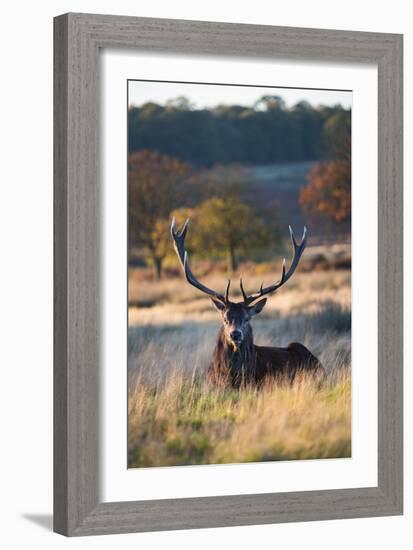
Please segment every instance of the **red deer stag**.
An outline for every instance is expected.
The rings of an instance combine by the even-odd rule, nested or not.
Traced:
[[[284,257],[282,265],[281,279],[276,283],[264,288],[262,284],[260,290],[250,295],[245,293],[241,278],[240,287],[243,297],[243,302],[235,303],[229,300],[230,281],[228,281],[225,296],[205,286],[194,276],[189,266],[185,242],[189,219],[187,219],[181,230],[175,231],[175,220],[172,219],[171,232],[174,242],[174,246],[188,282],[190,284],[209,296],[216,309],[221,313],[223,321],[213,353],[213,358],[207,372],[208,381],[213,384],[237,388],[245,384],[259,384],[269,379],[281,381],[293,382],[297,375],[306,374],[319,378],[323,376],[325,371],[318,359],[301,343],[291,343],[285,348],[256,346],[253,341],[253,334],[250,322],[251,318],[262,311],[266,303],[266,298],[255,301],[276,291],[290,279],[296,269],[307,242],[307,231],[305,227],[301,244],[297,244],[290,226],[290,235],[294,250],[294,257],[287,273]]]

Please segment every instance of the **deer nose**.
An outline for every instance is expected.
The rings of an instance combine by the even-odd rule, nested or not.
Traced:
[[[230,335],[231,339],[235,342],[237,342],[241,341],[242,337],[242,332],[239,330],[233,330],[235,331],[231,331]]]

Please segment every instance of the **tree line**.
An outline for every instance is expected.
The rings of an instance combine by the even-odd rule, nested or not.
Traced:
[[[128,111],[128,142],[129,152],[145,149],[156,150],[166,155],[178,158],[196,167],[203,166],[211,166],[218,163],[262,164],[280,162],[292,162],[321,159],[326,156],[328,149],[323,130],[326,121],[333,116],[347,111],[338,105],[333,107],[323,106],[314,107],[303,100],[289,109],[280,97],[266,94],[251,106],[231,105],[222,105],[208,109],[195,109],[186,98],[182,97],[170,101],[164,105],[148,102],[139,107],[131,106]]]
[[[169,225],[173,215],[180,224],[189,216],[196,221],[197,231],[190,234],[188,245],[200,256],[226,257],[228,272],[236,270],[239,258],[253,251],[265,250],[280,239],[276,213],[269,204],[267,210],[257,211],[256,205],[243,199],[243,190],[249,183],[241,166],[254,156],[246,149],[244,159],[238,158],[237,131],[225,146],[226,161],[222,162],[219,151],[222,135],[202,144],[198,140],[204,129],[192,119],[193,133],[188,136],[177,120],[186,120],[183,114],[187,114],[189,121],[195,112],[187,104],[174,104],[163,107],[146,104],[141,109],[134,108],[129,111],[129,117],[148,115],[146,130],[139,127],[140,123],[129,129],[128,182],[128,223],[129,249],[138,248],[143,251],[146,262],[153,267],[156,278],[160,278],[165,260],[171,249]],[[340,108],[313,108],[306,104],[298,104],[289,112],[277,98],[262,98],[266,111],[259,104],[255,106],[258,121],[265,115],[280,130],[278,114],[284,113],[284,123],[292,113],[300,121],[299,113],[312,113],[314,125],[320,115],[324,121],[315,133],[313,142],[296,129],[296,138],[301,148],[301,154],[312,154],[319,161],[307,175],[307,185],[301,188],[298,199],[303,210],[311,215],[323,217],[337,223],[349,220],[351,213],[351,112]],[[241,114],[235,115],[241,107],[233,106],[208,111],[212,119],[226,117],[243,120]],[[132,149],[130,136],[135,130],[142,136],[151,128],[145,139],[153,133],[152,140],[144,141],[138,150]],[[276,132],[269,122],[257,135],[261,144],[271,142]],[[294,150],[292,137],[284,140],[284,150]],[[150,125],[158,116],[164,126]],[[277,143],[282,143],[285,134],[277,135]],[[274,148],[272,154],[278,155],[280,151]],[[267,147],[267,159],[272,157]],[[283,162],[289,161],[284,152]]]

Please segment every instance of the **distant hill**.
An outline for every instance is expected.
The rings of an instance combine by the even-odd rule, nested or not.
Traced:
[[[268,221],[275,221],[281,231],[282,236],[287,234],[289,225],[291,225],[297,234],[301,233],[303,226],[307,225],[311,231],[310,235],[312,244],[319,244],[329,242],[335,242],[338,235],[340,241],[349,241],[350,228],[349,224],[335,225],[331,228],[325,220],[312,216],[305,215],[299,203],[299,189],[307,184],[307,175],[316,162],[282,163],[244,167],[244,173],[246,174],[243,198],[256,207],[258,211],[263,212]],[[271,220],[271,216],[277,218]]]
[[[268,212],[267,216],[277,216],[277,224],[282,232],[287,231],[288,225],[292,225],[298,232],[305,222],[301,208],[298,201],[299,189],[307,183],[306,179],[308,172],[315,163],[313,162],[301,162],[297,163],[286,163],[252,167],[247,170],[251,175],[251,183],[246,186],[245,197],[249,202],[254,203],[259,211]]]

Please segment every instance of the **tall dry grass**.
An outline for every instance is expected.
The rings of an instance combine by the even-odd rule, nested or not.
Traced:
[[[151,307],[132,307],[129,314],[132,319],[128,337],[128,467],[141,467],[343,457],[351,456],[351,415],[350,272],[322,272],[318,274],[300,274],[276,296],[271,298],[264,315],[253,321],[255,343],[262,345],[286,346],[290,341],[300,341],[319,357],[329,374],[321,384],[308,380],[289,386],[276,386],[269,383],[259,390],[253,387],[236,390],[211,389],[204,383],[204,373],[209,363],[220,320],[207,300],[196,294],[189,298],[182,297],[194,291],[181,280],[173,279],[161,287],[149,281],[145,291],[152,302]],[[177,292],[175,302],[170,299]]]
[[[129,396],[129,429],[128,433],[129,449],[128,457],[129,467],[167,466],[191,464],[208,464],[344,457],[351,456],[351,382],[348,368],[341,368],[334,378],[321,385],[309,380],[291,386],[276,386],[269,384],[258,390],[252,387],[239,390],[212,390],[196,377],[187,378],[180,372],[176,371],[167,378],[164,384],[153,386],[146,384],[137,384],[132,387]]]

